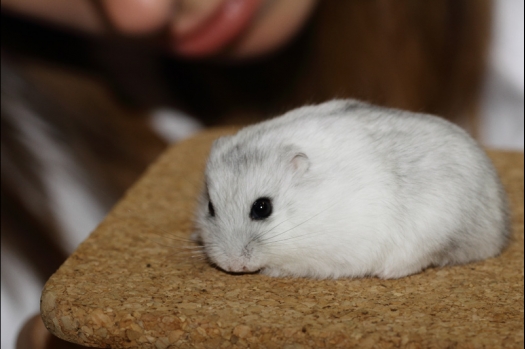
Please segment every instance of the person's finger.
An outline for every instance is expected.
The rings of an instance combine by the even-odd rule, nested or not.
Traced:
[[[122,32],[130,34],[143,34],[157,30],[167,23],[174,14],[174,3],[178,0],[104,0],[103,2],[109,18],[112,22],[116,29]]]
[[[60,25],[79,29],[94,33],[102,33],[105,24],[96,11],[95,7],[88,1],[80,0],[3,0],[1,2],[2,10],[6,9],[13,12],[26,16],[40,19]]]

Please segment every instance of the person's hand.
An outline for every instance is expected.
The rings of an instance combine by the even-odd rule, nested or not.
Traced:
[[[230,57],[243,57],[260,55],[271,51],[287,42],[302,26],[318,0],[100,0],[100,7],[90,0],[2,0],[2,7],[16,12],[94,33],[103,34],[106,28],[103,16],[107,17],[114,28],[123,35],[144,35],[167,30],[168,45],[176,54],[188,57],[201,57],[224,53]]]

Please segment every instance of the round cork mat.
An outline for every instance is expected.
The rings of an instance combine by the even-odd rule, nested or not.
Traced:
[[[259,274],[231,275],[212,267],[198,254],[184,248],[192,231],[192,216],[200,186],[206,156],[213,140],[220,135],[233,132],[224,129],[208,131],[168,149],[147,171],[89,237],[47,282],[41,297],[41,314],[47,329],[60,338],[86,346],[112,348],[328,348],[336,347],[377,348],[405,347],[410,348],[524,348],[524,316],[523,153],[490,152],[511,198],[513,240],[502,256],[468,265],[429,269],[419,274],[395,280],[383,280],[375,278],[327,280],[272,278]]]

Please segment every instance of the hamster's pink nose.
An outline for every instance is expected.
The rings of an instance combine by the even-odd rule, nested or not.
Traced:
[[[248,267],[243,263],[235,263],[231,262],[227,267],[226,270],[230,272],[248,272],[250,271]]]
[[[229,269],[230,272],[241,272],[246,271],[246,267],[236,266],[230,266]]]

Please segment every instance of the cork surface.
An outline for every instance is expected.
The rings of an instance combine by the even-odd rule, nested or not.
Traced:
[[[500,257],[468,265],[431,269],[419,274],[396,280],[381,280],[376,278],[331,280],[277,279],[258,274],[230,275],[212,267],[183,249],[192,230],[191,218],[206,156],[213,139],[228,130],[210,130],[167,150],[133,187],[91,235],[48,281],[42,293],[41,313],[47,328],[58,337],[87,346],[111,348],[325,348],[339,347],[374,348],[404,347],[409,348],[524,348],[524,316],[523,153],[490,153],[501,175],[512,205],[513,242]]]

